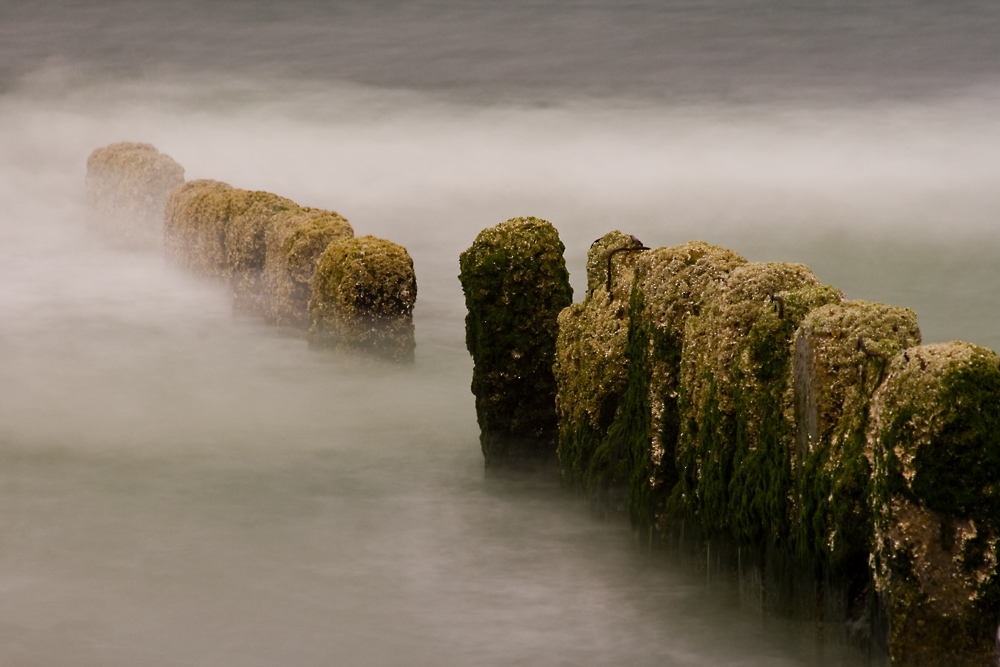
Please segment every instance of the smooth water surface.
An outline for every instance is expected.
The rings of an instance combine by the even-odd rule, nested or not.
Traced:
[[[815,645],[810,627],[741,612],[733,590],[634,543],[625,524],[598,519],[548,477],[484,477],[464,337],[458,255],[482,228],[522,214],[547,218],[559,229],[579,296],[589,242],[616,227],[655,247],[699,239],[731,247],[753,260],[800,261],[851,296],[916,309],[926,342],[963,339],[1000,349],[1000,233],[1000,49],[995,38],[1000,12],[992,3],[632,3],[471,3],[41,2],[0,8],[0,665],[857,665],[862,658]],[[212,178],[341,212],[360,234],[382,235],[409,248],[418,277],[416,364],[402,369],[309,349],[301,339],[231,315],[227,289],[177,273],[154,254],[120,252],[84,226],[85,159],[95,147],[122,140],[150,142],[185,166],[187,179]]]

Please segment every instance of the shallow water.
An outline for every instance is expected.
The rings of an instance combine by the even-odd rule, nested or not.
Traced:
[[[732,247],[754,260],[800,261],[851,296],[915,308],[926,342],[960,339],[1000,348],[1000,277],[997,273],[1000,136],[996,9],[988,4],[906,6],[890,3],[819,9],[789,3],[632,5],[615,11],[595,4],[520,3],[511,6],[281,3],[104,3],[99,7],[43,2],[0,10],[0,507],[0,665],[542,664],[795,665],[858,663],[860,658],[815,646],[810,628],[741,611],[730,586],[707,582],[668,554],[645,552],[621,523],[601,521],[547,478],[484,478],[464,339],[457,257],[481,229],[516,215],[543,216],[559,228],[578,294],[589,242],[617,227],[656,247],[698,239]],[[90,150],[118,140],[149,141],[184,165],[187,178],[213,178],[342,212],[356,229],[402,242],[414,258],[418,280],[416,364],[402,370],[308,349],[302,340],[251,321],[232,319],[226,289],[178,274],[154,254],[122,253],[84,227],[83,177]]]

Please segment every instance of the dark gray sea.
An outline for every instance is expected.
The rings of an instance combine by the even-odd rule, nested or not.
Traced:
[[[651,247],[701,240],[734,248],[751,260],[801,261],[849,296],[914,308],[927,342],[961,339],[1000,349],[1000,6],[997,2],[706,0],[645,2],[143,1],[0,0],[0,665],[8,667],[620,665],[788,666],[864,664],[861,656],[816,643],[814,627],[741,609],[734,589],[635,542],[624,522],[600,519],[550,478],[484,477],[465,347],[458,256],[482,228],[525,214],[546,218],[559,229],[579,295],[589,242],[613,228],[634,234]],[[150,142],[185,166],[187,179],[212,178],[341,212],[356,229],[404,244],[414,258],[418,281],[416,364],[406,368],[377,365],[307,348],[303,340],[233,315],[227,290],[178,273],[154,253],[121,252],[84,225],[84,165],[92,149],[117,141]]]

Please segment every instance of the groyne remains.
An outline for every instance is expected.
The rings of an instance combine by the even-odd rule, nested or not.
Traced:
[[[708,567],[725,564],[738,580],[742,599],[759,610],[813,619],[821,636],[857,645],[873,659],[896,665],[996,665],[1000,611],[1000,359],[992,350],[963,342],[923,345],[915,314],[910,309],[848,299],[801,264],[749,262],[733,251],[698,242],[651,250],[633,236],[614,230],[594,242],[588,254],[586,295],[572,305],[557,233],[549,223],[529,218],[509,221],[483,231],[461,259],[461,279],[468,307],[467,342],[475,364],[473,384],[487,467],[505,464],[498,441],[517,442],[520,456],[548,456],[555,448],[562,482],[586,495],[597,508],[627,515],[639,537],[692,552]]]
[[[162,247],[168,262],[192,274],[227,284],[232,289],[234,313],[259,317],[275,325],[302,332],[312,345],[355,351],[404,362],[413,361],[415,345],[412,315],[418,289],[412,260],[403,246],[371,236],[355,237],[350,223],[336,212],[300,206],[292,200],[269,192],[244,190],[216,180],[183,181],[184,169],[149,144],[119,143],[95,150],[87,163],[88,216],[111,240],[135,247]]]

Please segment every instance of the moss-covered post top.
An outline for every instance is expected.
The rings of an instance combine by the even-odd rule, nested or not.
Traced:
[[[321,254],[334,238],[353,238],[354,232],[348,221],[336,212],[302,207],[278,215],[269,231],[271,236],[267,244],[269,251],[274,247],[274,254],[281,257],[290,277],[299,282],[308,283],[314,273],[316,262]]]
[[[370,235],[351,238],[337,238],[330,243],[320,257],[312,281],[312,299],[309,304],[312,321],[310,340],[316,344],[369,350],[386,357],[404,361],[412,361],[415,343],[412,314],[417,294],[417,288],[412,259],[403,246]]]
[[[183,182],[184,169],[168,155],[161,153],[152,145],[147,143],[119,142],[95,149],[88,158],[87,165],[88,174],[99,174],[105,170],[114,170],[144,172],[148,175],[157,174],[157,178],[169,182]]]
[[[657,248],[641,254],[638,259],[636,269],[644,297],[645,309],[644,318],[653,326],[668,333],[679,343],[683,335],[685,321],[690,314],[698,315],[705,298],[735,268],[748,262],[736,252],[702,242],[690,242],[681,245]]]
[[[472,391],[476,397],[477,415],[481,431],[481,442],[488,467],[553,456],[556,444],[555,383],[552,369],[559,311],[571,304],[572,292],[563,256],[564,247],[555,228],[549,222],[533,217],[512,219],[482,231],[460,258],[460,277],[467,305],[466,342],[474,361]]]
[[[688,319],[685,333],[684,372],[690,388],[711,382],[724,384],[728,382],[730,370],[737,347],[763,312],[769,308],[780,316],[785,306],[783,293],[810,286],[819,286],[820,282],[807,266],[798,264],[771,262],[739,264],[726,274],[723,280],[711,284],[699,315]],[[691,393],[693,403],[700,404],[702,400]]]
[[[587,267],[588,285],[586,299],[590,298],[599,288],[604,287],[609,293],[609,300],[613,301],[617,298],[622,301],[627,301],[629,295],[631,279],[638,250],[649,250],[635,237],[614,229],[593,242],[588,252]],[[627,280],[627,287],[620,285]]]
[[[491,285],[477,284],[476,277],[482,277],[501,281],[506,285],[523,283],[529,273],[546,281],[538,286],[539,292],[546,293],[564,277],[568,277],[563,256],[565,249],[556,229],[548,222],[532,216],[512,219],[481,231],[471,246],[460,255],[461,281],[469,299],[469,290],[479,290],[472,293],[473,298],[480,298],[486,295]]]

